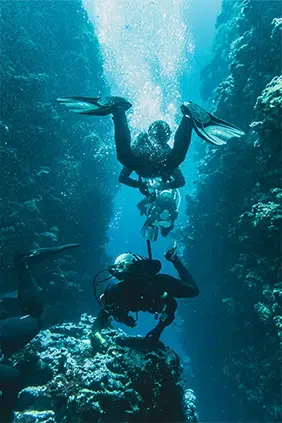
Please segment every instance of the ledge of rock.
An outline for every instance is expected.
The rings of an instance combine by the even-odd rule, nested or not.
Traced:
[[[12,363],[24,374],[25,386],[19,395],[13,423],[49,423],[70,422],[74,423],[93,422],[102,423],[109,422],[198,422],[193,391],[184,387],[181,367],[178,355],[160,341],[153,345],[147,340],[141,337],[128,337],[122,330],[110,329],[101,332],[108,345],[103,351],[102,347],[94,353],[89,341],[91,328],[94,318],[83,314],[79,323],[65,323],[43,331],[23,350],[12,358]]]

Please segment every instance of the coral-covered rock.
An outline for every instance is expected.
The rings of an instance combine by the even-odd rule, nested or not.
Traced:
[[[177,422],[198,422],[195,404],[195,397],[192,390],[185,390],[182,377],[182,369],[177,354],[160,342],[154,345],[142,337],[128,337],[120,330],[103,330],[102,334],[108,344],[107,348],[93,352],[89,339],[93,318],[83,315],[78,324],[66,323],[41,332],[26,348],[11,360],[24,375],[26,387],[19,394],[13,423],[27,422],[36,423],[48,421],[81,423],[86,422]]]
[[[114,155],[107,157],[113,143],[107,141],[113,135],[108,130],[106,122],[87,120],[70,113],[57,103],[56,98],[65,95],[96,95],[109,92],[103,77],[102,61],[94,28],[89,21],[81,0],[54,2],[39,1],[33,2],[18,2],[7,0],[1,4],[0,32],[2,65],[0,71],[1,86],[0,157],[1,166],[0,203],[0,240],[5,270],[12,267],[12,254],[30,249],[74,242],[80,243],[83,247],[75,253],[48,261],[38,268],[36,274],[39,285],[44,289],[47,312],[45,317],[51,325],[61,319],[73,319],[86,310],[91,311],[92,304],[88,301],[90,292],[90,279],[106,260],[104,248],[107,228],[112,212],[112,202],[116,189],[116,179],[112,172],[116,162]],[[17,280],[9,274],[2,278],[1,291],[16,289]]]
[[[195,196],[187,200],[187,212],[190,222],[182,232],[184,248],[183,255],[201,287],[201,295],[191,312],[187,307],[183,311],[186,321],[197,318],[186,339],[198,377],[202,380],[209,378],[211,384],[208,389],[198,384],[197,393],[210,413],[203,410],[203,420],[220,421],[263,421],[280,422],[282,418],[280,410],[281,364],[281,300],[280,296],[281,266],[280,242],[282,226],[281,199],[281,98],[281,5],[276,1],[223,0],[222,12],[218,19],[213,58],[203,74],[203,93],[206,99],[213,97],[216,115],[243,128],[247,134],[244,138],[231,140],[222,148],[207,147],[206,155],[199,162],[199,174]],[[215,405],[213,393],[224,390],[224,407]],[[209,351],[208,360],[198,351]]]

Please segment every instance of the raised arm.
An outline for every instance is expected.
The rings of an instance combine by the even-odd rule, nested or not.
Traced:
[[[132,174],[133,170],[131,170],[128,168],[124,166],[120,174],[119,178],[119,182],[131,187],[138,188],[139,188],[140,184],[139,180],[137,180],[129,176]]]
[[[171,286],[174,292],[172,296],[179,298],[185,298],[194,297],[199,295],[199,289],[194,278],[188,270],[183,264],[177,256],[175,248],[170,248],[165,255],[166,259],[172,263],[177,271],[180,278],[180,280],[176,279],[171,276],[165,275],[167,279],[167,283]],[[174,280],[174,282],[171,281]]]
[[[162,274],[157,275],[158,283],[163,289],[163,300],[165,306],[157,326],[146,335],[145,337],[154,341],[158,340],[164,329],[173,322],[176,309],[177,309],[177,303],[175,298],[185,298],[194,297],[199,294],[199,290],[195,281],[190,273],[177,256],[174,247],[166,253],[167,260],[173,263],[179,275],[180,279],[174,278],[173,276]]]
[[[128,168],[124,166],[120,174],[119,178],[119,182],[131,187],[135,188],[139,188],[140,192],[147,197],[151,196],[150,195],[149,191],[145,182],[143,182],[141,178],[137,180],[131,177],[130,176],[133,171]]]

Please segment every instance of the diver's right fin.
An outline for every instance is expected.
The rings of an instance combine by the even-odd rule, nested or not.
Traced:
[[[104,116],[108,115],[112,113],[117,109],[125,111],[131,107],[131,103],[124,98],[115,96],[108,97],[99,97],[95,98],[87,97],[68,97],[58,98],[57,101],[61,104],[66,106],[75,113],[79,114],[99,116]]]

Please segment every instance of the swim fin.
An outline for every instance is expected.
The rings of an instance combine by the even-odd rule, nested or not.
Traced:
[[[225,144],[230,139],[234,137],[240,137],[246,134],[242,130],[231,124],[214,116],[211,113],[207,112],[197,104],[190,102],[185,102],[181,107],[182,112],[185,116],[189,116],[193,122],[193,126],[197,135],[206,141],[216,145],[221,145]]]
[[[115,96],[110,96],[108,97],[99,97],[95,98],[85,97],[65,97],[56,99],[58,102],[65,105],[72,111],[79,114],[101,116],[112,114],[114,110],[119,109],[125,111],[129,109],[132,106],[130,102],[124,98]]]
[[[48,257],[67,250],[75,248],[80,246],[80,244],[68,244],[64,245],[52,247],[42,248],[33,249],[23,254],[19,254],[15,256],[15,261],[17,264],[17,260],[24,261],[31,261]]]

